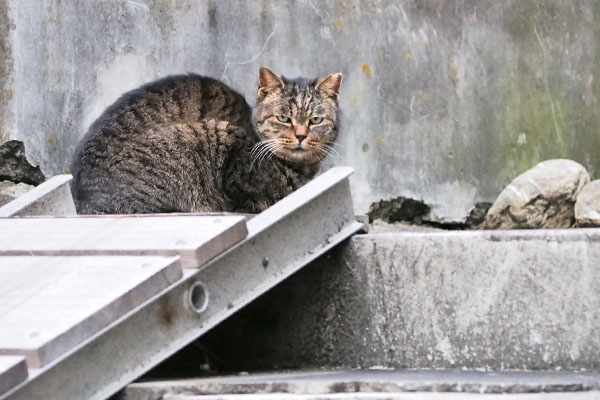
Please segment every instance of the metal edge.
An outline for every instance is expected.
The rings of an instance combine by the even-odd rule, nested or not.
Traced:
[[[135,256],[180,257],[183,268],[198,268],[198,266],[209,261],[217,256],[221,252],[238,243],[247,237],[248,231],[246,224],[246,216],[231,214],[222,217],[227,219],[228,224],[221,233],[224,234],[232,233],[242,238],[223,247],[219,242],[221,238],[210,238],[205,241],[195,241],[193,246],[167,249],[109,249],[98,248],[94,249],[83,248],[79,249],[56,249],[52,250],[42,249],[22,249],[4,250],[0,249],[0,256]],[[42,217],[39,216],[35,217],[15,217],[14,219],[25,220],[28,222],[38,219],[42,219],[46,220],[50,219],[59,221],[67,219],[86,220],[87,216],[51,217],[46,216]],[[205,247],[208,247],[213,255],[208,259],[203,255]],[[0,218],[0,221],[14,220],[13,218],[4,219]],[[168,217],[170,214],[163,214],[163,217]],[[113,216],[103,216],[107,219]],[[200,215],[193,215],[194,218]],[[35,228],[32,224],[31,229]],[[120,215],[118,219],[123,218]]]
[[[9,357],[14,358],[16,362],[10,367],[4,371],[5,376],[10,375],[12,379],[10,380],[13,382],[8,382],[6,387],[0,386],[0,396],[1,396],[24,381],[28,378],[28,371],[25,357],[18,355],[14,356],[13,355],[9,356],[1,356],[4,357]]]
[[[263,212],[248,220],[247,224],[250,238],[258,232],[272,224],[283,214],[292,212],[303,206],[321,194],[323,182],[328,183],[332,186],[346,179],[353,174],[353,169],[349,167],[336,167],[330,169],[316,178],[309,182],[298,190],[292,193]]]
[[[194,261],[188,265],[184,264],[184,268],[198,268],[215,258],[220,254],[248,237],[247,217],[240,216],[240,220],[232,224],[218,236],[209,239],[193,252],[194,254]],[[228,237],[232,235],[238,239],[234,241],[230,240],[224,242],[222,235]],[[209,249],[210,253],[207,255],[205,249]]]

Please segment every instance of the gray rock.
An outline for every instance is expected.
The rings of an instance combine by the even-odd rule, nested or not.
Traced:
[[[0,207],[11,201],[17,198],[28,191],[34,187],[28,184],[20,183],[15,183],[8,181],[0,181]]]
[[[21,141],[12,140],[0,145],[0,180],[7,180],[15,182],[22,182],[33,185],[37,185],[43,182],[45,178],[39,166],[34,166],[28,161],[26,157],[24,145]]]
[[[514,179],[500,194],[488,212],[483,228],[491,229],[569,228],[573,226],[575,222],[574,204],[583,187],[590,181],[589,174],[583,166],[571,160],[557,159],[542,162]]]
[[[600,227],[600,180],[594,180],[583,187],[582,191],[577,198],[575,205],[575,216],[578,226],[583,227]]]

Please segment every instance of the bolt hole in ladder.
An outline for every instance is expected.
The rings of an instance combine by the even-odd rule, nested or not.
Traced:
[[[74,208],[53,198],[68,193],[69,177],[55,177],[0,209],[0,400],[105,399],[331,248],[364,226],[355,219],[348,178],[352,172],[351,168],[340,167],[329,170],[255,217],[232,214],[186,214],[111,216],[64,216],[74,213]],[[49,205],[61,216],[18,217],[39,213]]]

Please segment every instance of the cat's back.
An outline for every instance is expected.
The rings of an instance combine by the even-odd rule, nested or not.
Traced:
[[[195,74],[169,76],[146,84],[123,95],[114,103],[106,109],[100,117],[92,124],[82,142],[100,132],[110,132],[114,130],[121,130],[127,133],[141,129],[151,128],[156,126],[186,122],[200,121],[206,119],[226,120],[232,123],[247,124],[250,120],[250,108],[243,96],[225,84],[215,79]]]
[[[79,211],[79,204],[87,212],[95,212],[100,198],[104,197],[102,209],[106,210],[110,201],[129,187],[131,183],[141,181],[136,176],[143,173],[153,175],[170,175],[170,181],[178,177],[172,174],[182,169],[177,156],[192,155],[196,140],[201,141],[204,133],[202,126],[207,121],[223,121],[232,127],[239,127],[241,132],[251,131],[251,110],[243,96],[218,80],[194,74],[170,76],[151,82],[124,94],[103,113],[90,127],[76,149],[72,165],[73,180],[72,191]]]

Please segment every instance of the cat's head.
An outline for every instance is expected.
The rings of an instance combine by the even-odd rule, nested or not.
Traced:
[[[338,105],[339,91],[342,80],[342,73],[332,74],[315,80],[299,79],[289,79],[275,74],[267,68],[263,67],[259,69],[259,85],[257,99],[257,104],[254,110],[254,122],[261,141],[257,146],[257,154],[271,153],[285,160],[306,164],[310,164],[320,161],[333,150],[333,143],[337,136],[338,118]]]

